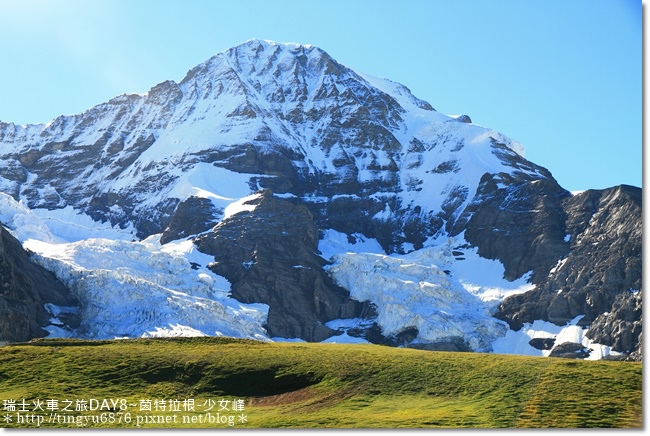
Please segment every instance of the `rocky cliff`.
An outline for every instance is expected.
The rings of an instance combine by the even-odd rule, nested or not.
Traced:
[[[498,317],[507,321],[513,329],[520,329],[523,323],[541,319],[561,325],[578,316],[583,316],[578,324],[592,327],[587,335],[613,347],[614,351],[629,352],[640,349],[641,302],[642,274],[642,198],[640,189],[624,185],[609,189],[588,191],[572,196],[565,196],[556,202],[560,220],[556,221],[558,236],[564,233],[564,244],[559,243],[558,255],[549,258],[558,260],[548,273],[542,275],[534,290],[505,300],[500,307]]]
[[[79,320],[75,310],[79,303],[62,283],[49,271],[31,261],[28,254],[22,246],[4,227],[0,225],[0,315],[0,341],[26,341],[30,339],[46,336],[50,333],[41,327],[54,324],[74,328],[79,325]]]
[[[264,303],[269,305],[268,319],[265,327],[271,337],[303,338],[313,341],[322,341],[336,333],[324,324],[334,319],[359,317],[363,308],[362,303],[350,300],[348,291],[336,285],[322,268],[326,263],[318,254],[318,229],[306,207],[275,198],[270,190],[264,190],[258,194],[243,200],[241,204],[244,210],[226,218],[208,232],[197,238],[195,242],[199,250],[214,257],[215,261],[208,268],[229,280],[232,285],[232,296],[243,303]]]

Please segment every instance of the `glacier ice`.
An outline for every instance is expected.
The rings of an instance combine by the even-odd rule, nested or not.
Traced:
[[[462,285],[447,273],[439,265],[444,262],[444,257],[437,248],[425,248],[402,256],[350,252],[335,256],[333,265],[328,268],[336,282],[350,291],[351,298],[361,301],[371,301],[377,308],[377,321],[384,335],[396,335],[409,328],[415,328],[419,331],[414,343],[438,343],[462,337],[473,351],[489,352],[493,341],[505,334],[508,328],[505,323],[492,317],[486,305],[477,297],[468,292]]]
[[[78,336],[92,338],[192,335],[228,336],[269,340],[263,325],[268,314],[268,306],[261,304],[243,304],[229,297],[229,283],[206,268],[211,258],[198,252],[190,240],[177,241],[161,246],[158,235],[139,242],[99,239],[90,239],[66,244],[52,244],[30,240],[24,245],[38,255],[35,260],[52,271],[68,286],[81,302],[80,312],[82,323],[77,332]]]

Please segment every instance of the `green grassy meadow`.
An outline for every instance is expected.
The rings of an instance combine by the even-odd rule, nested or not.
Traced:
[[[291,343],[268,343],[222,338],[182,338],[102,341],[46,340],[0,347],[0,427],[73,427],[180,428],[184,427],[253,428],[400,428],[404,427],[479,428],[586,428],[642,427],[642,364],[629,362],[589,361],[473,353],[435,352],[370,345]]]

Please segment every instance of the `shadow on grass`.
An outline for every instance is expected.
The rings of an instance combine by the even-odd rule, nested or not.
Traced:
[[[300,390],[318,383],[321,379],[313,374],[302,374],[282,373],[282,368],[250,371],[227,372],[222,369],[217,372],[212,368],[204,368],[200,366],[195,366],[190,368],[164,367],[153,368],[149,371],[139,374],[139,377],[149,384],[155,384],[165,382],[179,382],[194,389],[199,394],[206,394],[242,397],[260,397],[277,395]]]

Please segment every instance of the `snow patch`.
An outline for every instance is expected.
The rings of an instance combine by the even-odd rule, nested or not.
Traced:
[[[254,204],[249,204],[253,201],[261,198],[261,194],[253,194],[234,202],[227,206],[224,212],[224,220],[236,214],[244,212],[252,212],[258,206]]]
[[[620,353],[614,351],[608,346],[596,343],[585,336],[587,330],[577,325],[578,321],[584,316],[580,315],[573,319],[564,326],[558,326],[552,323],[545,321],[537,320],[532,323],[525,323],[519,331],[508,330],[505,336],[496,340],[493,344],[493,352],[500,354],[512,354],[548,357],[554,348],[566,342],[581,344],[590,351],[590,355],[584,360],[599,360],[609,355],[620,355]],[[553,347],[548,350],[539,350],[531,346],[529,342],[536,338],[544,338],[555,339]]]
[[[167,327],[155,327],[153,331],[147,331],[140,337],[147,338],[172,337],[203,337],[208,336],[200,331],[196,329],[192,328],[188,326],[183,326],[179,324],[171,324]]]
[[[347,333],[343,333],[343,334],[331,337],[321,342],[323,343],[327,343],[348,344],[368,344],[369,342],[362,338],[351,336],[350,337]]]
[[[323,232],[323,235],[319,242],[318,248],[321,253],[321,257],[327,260],[331,260],[334,255],[351,252],[365,253],[386,254],[382,247],[376,239],[365,237],[363,234],[357,233],[350,235],[330,229]]]
[[[551,276],[561,269],[568,260],[568,257],[565,258],[561,259],[560,259],[556,264],[549,272],[549,276]]]
[[[534,285],[530,283],[532,271],[513,281],[509,281],[504,278],[505,269],[502,263],[497,260],[484,258],[478,255],[478,248],[469,246],[464,237],[464,232],[455,237],[448,237],[444,236],[434,240],[427,241],[426,246],[431,248],[427,251],[422,251],[421,257],[423,262],[434,262],[452,278],[462,285],[465,290],[483,301],[490,310],[494,310],[506,297],[527,292],[534,289]]]

